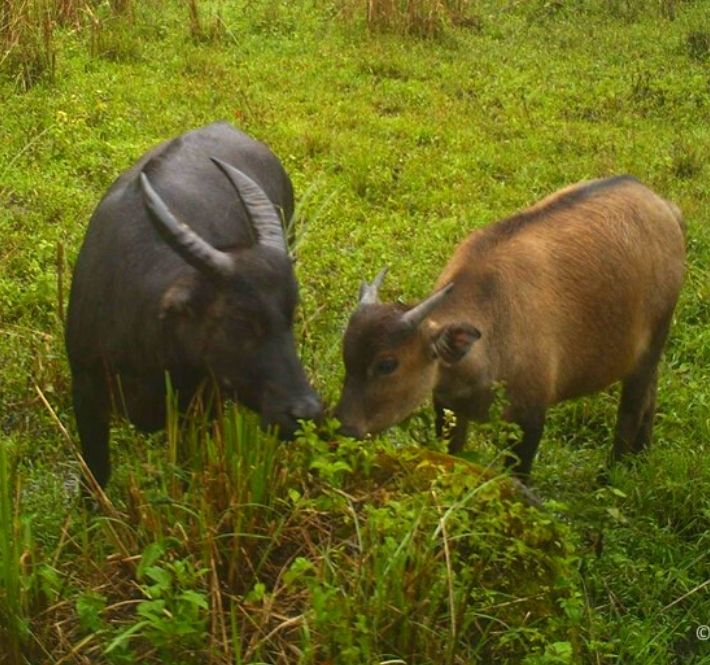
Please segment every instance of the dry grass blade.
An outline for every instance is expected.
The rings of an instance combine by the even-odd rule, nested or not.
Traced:
[[[230,662],[233,661],[231,643],[227,635],[226,615],[223,601],[218,568],[218,554],[213,540],[210,545],[210,594],[212,598],[211,609],[211,632],[213,640],[220,642],[220,649],[226,661]]]
[[[446,567],[449,605],[451,638],[455,642],[457,634],[456,611],[454,585],[454,574],[451,563],[451,556],[449,546],[449,541],[446,526],[446,517],[443,513],[437,497],[436,492],[432,489],[431,494],[435,506],[439,516],[439,529],[441,533],[444,551]]]
[[[664,612],[697,592],[710,585],[710,578],[709,578],[670,603],[663,607],[660,611]]]
[[[244,660],[248,662],[261,646],[268,643],[271,639],[284,630],[300,625],[304,622],[304,614],[284,620],[267,634],[248,649],[244,656]]]
[[[51,125],[39,132],[22,147],[7,163],[0,174],[0,181],[3,181],[15,163],[47,134],[52,129]],[[0,61],[0,68],[2,65],[2,61]]]
[[[108,497],[95,479],[78,450],[78,446],[64,425],[61,421],[40,387],[35,383],[34,388],[43,404],[60,431],[64,438],[70,446],[72,451],[85,479],[97,497],[103,509],[112,517],[118,519],[122,515],[117,511]],[[129,556],[127,551],[124,555]]]
[[[53,661],[53,665],[61,665],[68,662],[77,662],[75,660],[82,650],[90,644],[95,639],[96,635],[88,635],[72,646],[69,651],[56,661]]]
[[[95,479],[79,451],[77,445],[59,418],[39,386],[35,383],[34,388],[43,404],[65,439],[69,444],[80,467],[84,478],[103,511],[110,519],[106,524],[113,536],[114,543],[121,552],[126,561],[132,560],[130,552],[136,548],[136,544],[132,538],[127,539],[129,530],[125,529],[122,537],[115,531],[115,524],[125,524],[125,516],[118,511]]]

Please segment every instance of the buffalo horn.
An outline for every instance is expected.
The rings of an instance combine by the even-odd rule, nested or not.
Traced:
[[[271,201],[259,185],[244,173],[233,166],[212,156],[213,161],[231,182],[236,191],[250,218],[253,227],[257,235],[259,244],[271,247],[287,254],[288,252],[280,217]]]
[[[386,266],[378,273],[373,282],[369,284],[365,281],[362,282],[359,293],[359,305],[363,305],[374,304],[378,302],[378,292],[381,285],[388,270]]]
[[[413,329],[417,328],[430,313],[446,298],[453,288],[453,282],[447,285],[433,294],[405,313],[402,317],[402,321],[409,327]]]
[[[166,204],[154,189],[145,173],[140,173],[140,181],[145,203],[150,214],[150,218],[176,252],[186,261],[200,271],[221,278],[226,278],[234,273],[234,260],[230,255],[215,248],[204,240],[185,224],[179,221],[171,212]]]

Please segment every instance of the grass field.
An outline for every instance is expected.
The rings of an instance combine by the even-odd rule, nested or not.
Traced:
[[[353,664],[575,663],[710,664],[710,644],[695,633],[710,621],[710,38],[710,3],[706,0],[422,1],[414,14],[397,2],[340,0],[165,0],[93,2],[9,0],[0,14],[0,663],[314,663]],[[187,424],[148,438],[117,422],[112,435],[115,474],[100,510],[89,514],[74,496],[78,468],[62,325],[72,268],[91,212],[112,181],[151,145],[217,119],[226,119],[270,145],[291,174],[298,197],[296,264],[302,300],[297,326],[301,357],[314,384],[330,405],[336,401],[343,374],[339,342],[362,280],[389,266],[384,298],[414,300],[428,294],[442,266],[468,230],[508,215],[572,181],[629,172],[681,207],[687,220],[688,272],[661,370],[654,446],[641,459],[611,471],[609,485],[597,481],[611,445],[618,389],[552,409],[534,471],[534,489],[546,503],[542,512],[520,502],[506,478],[482,476],[465,461],[454,468],[435,440],[429,409],[369,443],[323,441],[309,428],[293,446],[279,446],[257,431],[250,417],[227,408],[214,428],[197,413]],[[471,433],[465,459],[498,470],[500,422]]]

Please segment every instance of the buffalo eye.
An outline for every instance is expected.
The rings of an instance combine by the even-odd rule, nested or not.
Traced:
[[[387,375],[392,373],[396,370],[398,366],[398,362],[396,358],[389,357],[378,360],[375,366],[376,373],[379,375]]]

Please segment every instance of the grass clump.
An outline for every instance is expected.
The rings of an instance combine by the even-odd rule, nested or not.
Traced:
[[[20,606],[12,610],[34,636],[33,643],[19,637],[14,649],[32,661],[45,653],[109,663],[267,662],[275,664],[337,662],[346,665],[397,658],[409,663],[460,663],[521,658],[564,643],[576,654],[581,649],[582,603],[569,531],[550,516],[524,504],[510,480],[479,467],[414,448],[396,450],[382,442],[364,446],[347,439],[323,439],[310,427],[291,445],[279,445],[272,436],[259,432],[255,419],[228,405],[214,425],[196,414],[180,429],[169,423],[167,455],[150,457],[127,471],[120,489],[126,504],[110,505],[106,516],[90,517],[74,508],[53,551],[44,554],[59,563],[49,579],[53,589],[63,588],[61,601],[47,594],[32,614]],[[37,571],[14,573],[9,591]],[[24,558],[40,561],[38,546],[29,544]],[[3,562],[17,561],[17,551],[3,549]]]
[[[21,662],[21,645],[27,635],[27,627],[24,621],[26,614],[23,607],[22,592],[21,550],[18,536],[16,502],[14,491],[16,486],[10,466],[8,448],[10,444],[5,437],[0,437],[0,601],[0,644],[4,644],[9,663]]]
[[[686,45],[689,56],[696,61],[703,62],[707,61],[710,54],[710,31],[706,30],[691,30],[686,37]]]
[[[26,91],[42,79],[53,81],[56,69],[56,55],[55,32],[57,17],[49,0],[9,0],[2,4],[0,11],[0,66],[14,75],[16,86],[22,91]]]
[[[440,37],[450,24],[480,27],[480,17],[471,10],[472,0],[366,0],[366,23],[369,29],[375,31],[390,31],[428,38]]]
[[[132,32],[123,27],[133,21],[133,5],[131,0],[111,0],[106,3],[97,3],[90,0],[5,0],[0,7],[0,74],[4,73],[12,80],[17,90],[24,92],[41,82],[53,83],[56,74],[58,54],[67,29],[77,33],[88,33],[90,55],[102,56],[117,60],[135,57],[135,43]]]

